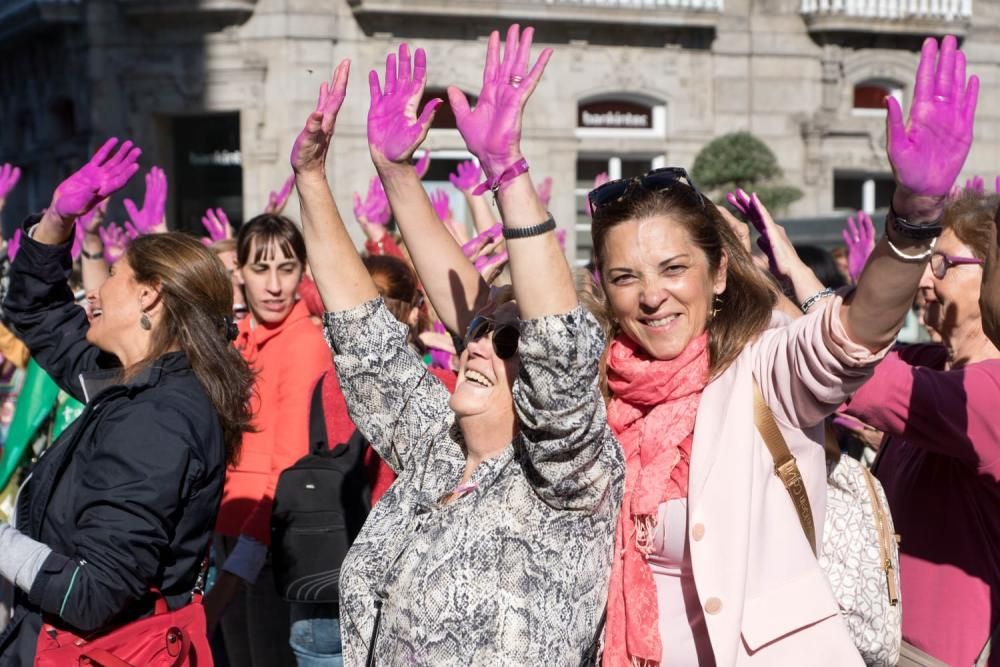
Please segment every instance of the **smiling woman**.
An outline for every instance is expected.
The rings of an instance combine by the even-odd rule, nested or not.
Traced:
[[[180,234],[160,234],[134,239],[110,279],[87,295],[94,311],[91,320],[75,302],[68,285],[75,221],[121,187],[135,171],[139,151],[126,142],[113,157],[113,138],[79,171],[59,185],[45,214],[26,220],[20,251],[13,264],[3,311],[36,360],[63,389],[87,405],[81,415],[35,464],[19,496],[16,529],[0,521],[0,574],[21,588],[11,621],[0,638],[0,665],[33,665],[36,652],[52,650],[56,635],[97,636],[152,613],[155,604],[150,591],[159,591],[173,610],[191,602],[221,496],[225,465],[237,457],[243,433],[250,429],[251,373],[231,344],[232,288],[222,264],[195,238]],[[51,629],[39,649],[37,642],[43,615]],[[150,639],[137,630],[130,637],[130,649]],[[201,662],[210,657],[193,649],[184,662]],[[191,646],[207,648],[207,639],[188,634]],[[201,615],[200,606],[187,611]]]
[[[387,58],[384,89],[376,73],[370,74],[369,148],[422,283],[436,311],[464,335],[456,389],[452,398],[406,345],[406,328],[391,316],[360,261],[333,200],[324,169],[337,114],[346,92],[349,62],[342,62],[296,141],[291,156],[314,274],[325,308],[325,331],[352,419],[399,476],[370,514],[342,566],[340,616],[346,664],[403,664],[594,664],[623,474],[622,452],[610,432],[597,384],[602,338],[598,323],[578,304],[569,270],[520,152],[520,116],[550,54],[546,48],[528,71],[533,29],[510,28],[502,59],[498,32],[489,39],[483,90],[474,111],[456,88],[448,90],[460,132],[496,187],[508,249],[514,300],[502,292],[491,294],[476,269],[436,215],[410,159],[429,130],[436,100],[417,115],[426,75],[426,54],[419,48],[413,57],[405,44]]]

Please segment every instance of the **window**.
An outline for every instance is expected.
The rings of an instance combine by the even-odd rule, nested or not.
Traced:
[[[175,187],[171,194],[176,205],[177,230],[191,232],[197,235],[205,234],[200,222],[206,208],[222,207],[236,228],[244,221],[242,194],[242,157],[240,149],[240,113],[219,114],[178,117],[172,119],[172,131],[174,151],[173,166],[175,173],[170,180]]]
[[[434,119],[431,126],[432,129],[456,129],[457,127],[454,112],[448,100],[447,90],[440,88],[434,88],[432,89],[425,89],[422,99],[418,108],[418,113],[422,112],[427,102],[438,97],[444,102],[437,108]],[[466,93],[466,97],[468,101],[470,108],[473,108],[478,98],[474,95]]]
[[[585,266],[591,261],[593,251],[591,239],[590,216],[587,195],[593,187],[595,178],[605,171],[610,179],[629,178],[640,176],[657,167],[664,166],[665,162],[663,156],[651,156],[647,157],[633,156],[618,157],[614,156],[581,155],[576,162],[576,186],[574,191],[576,204],[576,241],[575,266]]]
[[[853,102],[852,107],[854,115],[876,115],[883,114],[885,110],[885,98],[890,96],[895,97],[902,105],[902,86],[896,82],[884,80],[866,80],[855,85],[853,92]]]
[[[842,172],[836,172],[834,178],[834,209],[850,212],[861,210],[871,213],[878,209],[888,208],[894,191],[895,182],[891,174],[873,174]]]

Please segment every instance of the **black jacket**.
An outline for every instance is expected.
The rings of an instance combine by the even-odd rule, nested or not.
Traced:
[[[35,464],[17,504],[17,528],[53,549],[28,594],[17,593],[12,621],[0,637],[0,667],[30,666],[43,616],[82,634],[106,630],[147,614],[152,608],[147,593],[152,586],[162,591],[173,609],[188,602],[206,553],[221,498],[225,472],[224,440],[220,421],[183,352],[166,354],[125,385],[118,382],[118,362],[88,343],[85,338],[89,325],[84,310],[74,303],[67,282],[71,268],[70,245],[46,246],[23,235],[19,252],[13,264],[4,309],[7,320],[30,349],[35,360],[69,393],[87,404],[82,414]]]

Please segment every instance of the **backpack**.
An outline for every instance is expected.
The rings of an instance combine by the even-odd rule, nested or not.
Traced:
[[[866,665],[892,667],[898,662],[901,640],[901,612],[899,590],[899,562],[898,545],[887,500],[880,484],[866,468],[850,457],[842,456],[828,474],[827,482],[828,504],[824,527],[824,540],[817,552],[813,519],[805,487],[794,459],[755,381],[755,424],[775,462],[775,470],[788,492],[806,536],[829,582],[853,641]]]
[[[310,452],[280,474],[275,492],[271,523],[271,552],[274,577],[279,594],[289,602],[338,603],[340,567],[351,545],[364,523],[371,508],[371,490],[363,459],[369,444],[356,429],[347,443],[329,448],[323,410],[321,377],[313,393],[310,411]]]

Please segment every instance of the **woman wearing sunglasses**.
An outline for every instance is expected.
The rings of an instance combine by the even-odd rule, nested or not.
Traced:
[[[409,664],[556,665],[579,664],[596,643],[605,602],[615,523],[625,474],[621,450],[610,431],[597,380],[603,341],[599,325],[577,302],[571,275],[553,232],[555,226],[538,199],[518,147],[521,111],[551,52],[545,50],[529,73],[531,31],[512,27],[502,60],[497,32],[490,37],[483,91],[474,112],[453,97],[460,131],[495,186],[505,227],[513,289],[493,294],[466,331],[456,388],[452,398],[406,345],[406,328],[390,315],[355,250],[330,193],[323,167],[336,116],[345,95],[349,62],[342,62],[291,151],[305,235],[326,312],[325,329],[352,418],[399,477],[377,504],[342,566],[340,617],[345,664]],[[372,156],[396,215],[432,217],[434,211],[409,160],[428,132],[436,100],[417,117],[427,69],[424,52],[418,48],[412,64],[406,45],[387,58],[384,90],[372,71],[368,135]],[[482,280],[446,230],[437,262],[453,262],[455,292],[428,292],[435,309],[468,312],[473,299],[465,296],[460,281],[473,274],[473,298]],[[424,287],[447,285],[441,275],[425,272],[416,264]]]
[[[641,178],[611,182],[591,192],[593,246],[598,259],[611,340],[607,354],[608,418],[625,451],[627,475],[609,594],[604,665],[860,664],[860,658],[764,441],[755,428],[755,383],[795,458],[804,483],[816,526],[822,526],[825,510],[824,418],[871,376],[902,323],[941,231],[935,221],[970,148],[976,89],[974,77],[966,92],[964,58],[948,37],[936,67],[938,45],[931,39],[924,47],[908,126],[894,100],[889,102],[888,152],[897,180],[894,222],[875,250],[854,292],[808,300],[810,314],[784,327],[770,328],[774,291],[715,207],[697,192],[682,170],[657,170]]]

